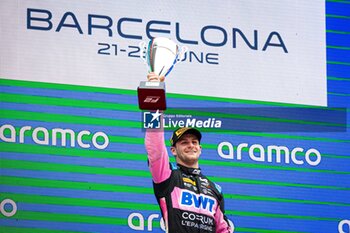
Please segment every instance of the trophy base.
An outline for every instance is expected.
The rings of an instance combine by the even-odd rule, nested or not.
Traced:
[[[165,83],[163,82],[153,82],[141,81],[139,86],[137,90],[138,92],[138,98],[139,108],[142,110],[166,110],[166,104],[165,87]]]

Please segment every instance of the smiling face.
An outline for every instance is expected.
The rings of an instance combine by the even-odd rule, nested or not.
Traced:
[[[176,142],[175,146],[171,147],[171,151],[172,153],[176,158],[176,162],[187,167],[196,168],[198,168],[198,160],[201,153],[201,151],[202,147],[200,146],[198,138],[195,135],[191,134],[185,134]]]

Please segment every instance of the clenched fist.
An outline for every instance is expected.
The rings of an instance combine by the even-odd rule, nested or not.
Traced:
[[[155,72],[150,72],[147,76],[148,81],[153,82],[164,82],[165,78],[164,76],[160,76],[154,73]]]

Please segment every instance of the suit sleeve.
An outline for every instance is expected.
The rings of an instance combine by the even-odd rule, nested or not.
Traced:
[[[224,199],[221,193],[221,199],[215,215],[216,231],[216,233],[233,233],[234,229],[233,230],[233,226],[231,227],[227,218],[225,215],[224,204]]]
[[[164,130],[146,130],[145,139],[145,146],[147,151],[150,171],[152,176],[152,178],[155,184],[158,184],[166,180],[170,177],[171,173],[171,167],[170,169],[169,159],[164,140]]]

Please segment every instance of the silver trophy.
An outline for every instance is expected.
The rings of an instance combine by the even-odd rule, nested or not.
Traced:
[[[162,37],[158,37],[152,39],[147,46],[145,42],[140,42],[140,56],[148,66],[148,72],[153,72],[160,76],[167,76],[173,68],[175,64],[182,60],[183,57],[187,50],[187,47],[182,47],[180,52],[178,45],[173,41],[167,38]],[[166,110],[165,86],[165,82],[153,82],[141,81],[138,90],[138,97],[139,105],[140,109],[145,110]]]

